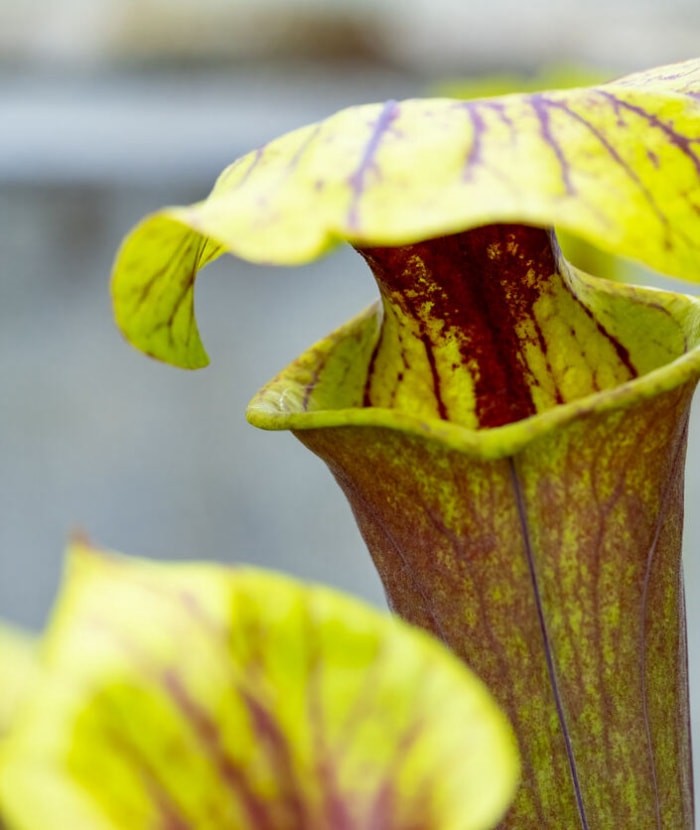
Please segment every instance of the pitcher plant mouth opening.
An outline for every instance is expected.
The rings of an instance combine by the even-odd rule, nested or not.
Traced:
[[[381,301],[312,347],[257,393],[246,413],[251,423],[261,428],[298,430],[335,426],[380,425],[428,436],[485,458],[511,454],[543,433],[589,413],[623,407],[630,401],[655,396],[696,376],[700,370],[700,303],[690,296],[602,280],[577,270],[562,257],[553,231],[522,225],[492,225],[399,247],[359,248],[379,284]]]

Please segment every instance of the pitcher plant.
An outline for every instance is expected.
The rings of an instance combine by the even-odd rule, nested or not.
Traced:
[[[148,217],[127,237],[118,256],[112,284],[116,320],[129,341],[151,356],[191,370],[208,362],[195,322],[193,296],[196,272],[226,251],[253,262],[292,265],[314,260],[343,242],[352,245],[373,271],[380,301],[304,353],[257,394],[247,412],[251,423],[265,429],[289,429],[326,463],[346,494],[395,612],[441,639],[484,680],[514,725],[523,764],[523,781],[502,828],[693,828],[693,810],[685,625],[681,562],[684,457],[690,401],[700,374],[700,304],[691,296],[616,283],[582,273],[562,257],[554,231],[559,228],[603,250],[686,280],[700,281],[700,59],[589,87],[473,100],[425,99],[354,107],[291,133],[241,158],[223,172],[208,199],[192,206],[168,208]]]

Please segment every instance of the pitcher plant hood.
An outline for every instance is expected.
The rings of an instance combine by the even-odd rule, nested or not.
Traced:
[[[700,209],[697,185],[700,174],[700,59],[640,73],[603,86],[464,102],[445,99],[393,102],[349,108],[322,122],[297,130],[239,159],[223,172],[208,199],[192,206],[167,208],[145,219],[127,238],[118,256],[112,287],[117,321],[129,340],[150,355],[193,369],[207,363],[194,319],[193,292],[196,271],[226,251],[256,263],[299,264],[317,258],[344,240],[360,246],[399,245],[500,221],[562,227],[604,249],[689,280],[698,280]]]
[[[207,201],[164,210],[144,220],[124,242],[112,280],[116,319],[129,340],[150,355],[190,369],[207,363],[194,318],[193,291],[197,270],[226,251],[258,263],[297,264],[318,257],[343,240],[357,248],[377,279],[381,301],[306,352],[261,391],[248,408],[249,420],[266,429],[290,429],[327,463],[346,494],[383,580],[391,607],[448,643],[487,682],[515,725],[523,760],[524,782],[503,827],[693,827],[684,616],[680,559],[683,465],[689,404],[700,373],[700,304],[692,297],[603,281],[579,272],[561,256],[552,227],[564,229],[609,252],[685,279],[700,281],[700,59],[585,88],[466,101],[418,100],[355,107],[269,143],[224,170]]]

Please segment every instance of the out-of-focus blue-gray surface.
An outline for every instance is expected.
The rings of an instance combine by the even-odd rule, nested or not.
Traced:
[[[149,556],[255,562],[335,584],[381,603],[382,593],[344,501],[324,467],[288,434],[263,434],[244,422],[247,399],[291,358],[374,299],[374,288],[359,258],[346,251],[303,269],[258,268],[227,257],[210,267],[199,280],[196,303],[201,330],[212,359],[211,368],[190,374],[151,361],[124,344],[112,322],[108,284],[111,262],[122,235],[147,212],[163,204],[203,198],[218,171],[238,155],[284,131],[299,126],[349,103],[411,93],[410,85],[392,75],[339,74],[331,80],[292,71],[284,75],[186,77],[52,81],[25,79],[0,82],[0,121],[5,127],[0,154],[0,458],[0,504],[0,614],[36,627],[42,621],[56,587],[66,535],[81,528],[101,544]]]
[[[244,421],[244,407],[258,387],[306,347],[374,299],[375,288],[359,258],[346,249],[321,262],[299,269],[265,269],[225,258],[203,272],[197,287],[198,320],[213,365],[192,374],[156,364],[125,345],[112,325],[108,281],[112,258],[122,235],[147,212],[161,205],[203,198],[219,169],[238,155],[276,135],[350,104],[421,93],[420,85],[392,72],[254,72],[229,74],[50,78],[34,75],[0,77],[0,578],[0,615],[36,627],[41,626],[57,585],[66,536],[81,528],[98,543],[135,554],[181,559],[200,558],[253,562],[336,585],[381,604],[382,592],[344,500],[325,468],[289,435],[257,432]],[[700,424],[695,417],[689,459],[686,567],[692,680],[699,685],[700,516]]]

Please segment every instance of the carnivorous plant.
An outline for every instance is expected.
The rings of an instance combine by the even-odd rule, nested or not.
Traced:
[[[288,429],[326,462],[348,498],[396,613],[440,638],[484,680],[512,721],[522,759],[524,778],[502,827],[621,827],[692,828],[693,814],[681,552],[684,457],[689,404],[700,373],[700,305],[693,297],[609,282],[580,272],[564,259],[556,242],[557,227],[609,252],[688,280],[700,281],[700,59],[585,88],[469,100],[427,99],[353,107],[269,143],[226,168],[207,200],[187,207],[167,208],[145,219],[125,240],[116,263],[112,287],[117,321],[130,342],[154,357],[190,369],[207,364],[194,316],[193,293],[197,271],[226,251],[254,262],[292,265],[313,260],[342,242],[353,245],[375,275],[380,301],[307,351],[258,393],[247,412],[251,423],[266,429]]]

